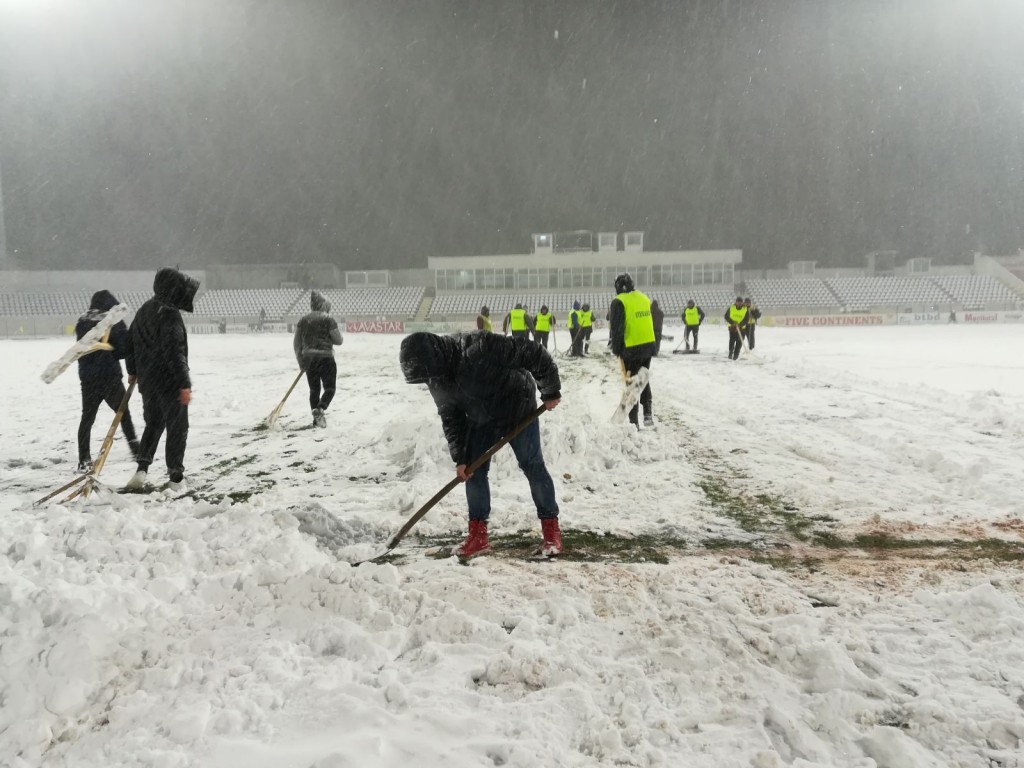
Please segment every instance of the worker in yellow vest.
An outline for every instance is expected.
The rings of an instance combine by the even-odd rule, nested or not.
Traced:
[[[593,314],[589,303],[583,303],[579,313],[579,319],[581,342],[581,352],[583,356],[588,356],[593,324]]]
[[[503,325],[503,332],[506,336],[511,331],[512,338],[524,338],[529,339],[530,332],[526,317],[526,312],[521,303],[517,303],[514,308],[506,315]]]
[[[742,338],[746,331],[749,319],[749,310],[745,305],[743,296],[738,296],[734,304],[725,311],[724,317],[729,329],[729,358],[734,360],[738,358],[743,345]]]
[[[547,305],[542,305],[541,309],[534,319],[534,340],[539,343],[547,350],[548,345],[548,338],[552,328],[556,323],[554,316],[550,313]]]
[[[698,342],[699,328],[706,316],[704,311],[692,299],[687,302],[687,305],[682,314],[682,319],[685,327],[684,334],[684,340],[687,351],[698,352]],[[690,338],[692,334],[693,345],[691,351]]]
[[[489,316],[489,309],[486,305],[482,306],[479,314],[476,320],[476,324],[477,330],[483,330],[488,332],[492,332],[492,323]]]
[[[650,298],[636,290],[631,276],[626,272],[618,276],[615,281],[616,298],[612,302],[610,310],[610,334],[612,353],[621,358],[627,373],[631,376],[639,372],[642,367],[649,369],[656,345]],[[629,421],[639,429],[639,406],[643,407],[645,427],[654,426],[652,408],[652,393],[649,382],[641,394],[639,401],[629,413]]]

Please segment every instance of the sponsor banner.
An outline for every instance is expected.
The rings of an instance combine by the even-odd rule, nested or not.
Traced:
[[[385,321],[364,321],[346,322],[345,326],[347,333],[362,333],[395,334],[405,333],[405,325],[403,321]]]
[[[783,315],[764,318],[760,324],[778,327],[822,327],[845,326],[874,326],[892,324],[896,323],[896,316],[892,314],[851,314],[847,315],[822,315],[788,316]]]
[[[956,313],[957,320],[962,322],[974,324],[1001,323],[1019,323],[1024,322],[1024,311],[1018,310],[1010,311],[962,311]]]
[[[897,323],[901,325],[934,324],[948,322],[949,318],[949,314],[940,312],[930,311],[932,312],[901,313],[897,315]]]
[[[967,323],[977,324],[982,323],[992,323],[999,322],[999,317],[1000,313],[996,312],[976,311],[965,311],[957,313],[958,320]]]

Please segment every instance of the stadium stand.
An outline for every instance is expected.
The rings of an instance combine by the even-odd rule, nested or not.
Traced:
[[[41,316],[45,315],[70,317],[82,315],[89,307],[93,291],[77,291],[72,292],[38,293],[0,293],[0,315],[9,316]],[[116,294],[119,301],[127,304],[132,312],[136,309],[153,294],[135,291]]]
[[[533,313],[546,304],[557,317],[565,317],[571,309],[574,301],[590,304],[596,320],[603,320],[615,293],[609,290],[600,292],[584,291],[573,293],[564,291],[548,293],[482,293],[462,292],[437,294],[427,317],[434,319],[448,316],[475,315],[484,304],[490,308],[492,320],[501,318],[518,303],[528,306]],[[657,300],[667,315],[680,314],[689,299],[693,299],[707,312],[715,312],[720,306],[722,310],[734,301],[736,294],[732,287],[704,285],[687,290],[644,289],[645,293],[653,300]]]
[[[946,292],[955,303],[966,308],[980,308],[989,303],[1015,303],[1021,299],[1006,286],[993,277],[986,275],[942,275],[929,278]]]
[[[840,309],[840,303],[836,296],[830,292],[825,282],[819,279],[753,279],[746,282],[745,294],[751,297],[761,308],[794,307],[822,308],[836,310]]]
[[[213,317],[239,317],[258,316],[261,309],[266,309],[267,320],[281,320],[306,292],[298,288],[291,289],[218,289],[209,291],[203,294],[196,300],[194,314],[198,316]]]
[[[667,316],[680,315],[685,307],[687,302],[691,299],[709,315],[724,313],[725,308],[734,302],[737,294],[733,286],[714,286],[705,285],[694,287],[688,290],[675,290],[665,291],[657,289],[651,290],[648,294],[652,300],[657,300],[661,308]]]
[[[939,286],[927,278],[885,277],[863,277],[835,278],[826,281],[839,298],[847,311],[862,311],[875,307],[895,307],[921,305],[950,304],[950,298]]]
[[[358,316],[414,316],[417,312],[425,291],[424,286],[394,286],[385,288],[355,289],[323,289],[318,291],[332,304],[332,315],[337,317]],[[310,291],[305,291],[290,313],[298,315],[308,312]]]
[[[823,279],[750,279],[743,290],[761,308],[769,311],[794,307],[828,311],[861,311],[882,307],[898,308],[923,305],[980,309],[996,304],[1022,306],[1024,298],[995,278],[987,275],[954,274],[913,277],[854,277]],[[535,313],[545,303],[563,324],[574,301],[591,304],[596,321],[603,321],[614,295],[611,289],[570,291],[564,289],[547,292],[441,292],[433,299],[427,315],[428,319],[474,316],[485,303],[498,321],[519,302]],[[268,321],[279,321],[308,312],[310,290],[298,288],[271,289],[216,289],[199,295],[194,314],[203,318],[257,318],[261,308],[266,309]],[[332,312],[336,317],[377,316],[413,318],[418,312],[426,290],[421,285],[400,287],[320,290],[332,304]],[[93,290],[53,292],[0,292],[0,316],[50,316],[69,320],[82,314],[88,307]],[[697,286],[642,289],[653,299],[657,299],[668,317],[677,317],[691,298],[709,314],[718,314],[734,301],[738,291],[729,285],[701,285]],[[134,311],[153,295],[148,291],[118,292],[117,296]]]

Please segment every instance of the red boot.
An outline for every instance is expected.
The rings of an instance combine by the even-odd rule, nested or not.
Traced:
[[[455,550],[455,555],[461,559],[468,559],[489,552],[490,550],[487,533],[487,522],[483,521],[469,520],[469,535],[462,545]]]
[[[543,542],[540,551],[541,555],[547,557],[559,556],[562,552],[562,544],[558,518],[541,519],[543,538]]]

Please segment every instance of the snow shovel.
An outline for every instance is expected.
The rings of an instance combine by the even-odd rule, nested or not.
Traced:
[[[95,477],[99,474],[103,467],[111,449],[117,429],[127,408],[128,402],[137,383],[132,382],[124,395],[110,427],[102,445],[99,457],[90,472],[78,476],[71,481],[35,502],[34,505],[39,505],[80,483],[85,484],[76,490],[64,501],[69,501],[80,495],[87,496],[89,492],[96,483]]]
[[[79,496],[86,497],[97,483],[95,478],[99,475],[105,464],[114,441],[117,429],[121,422],[136,385],[136,381],[132,381],[125,393],[106,436],[102,444],[99,456],[92,470],[88,473],[86,482],[67,497],[67,502]]]
[[[402,527],[388,542],[386,550],[380,554],[362,561],[352,563],[353,568],[368,562],[376,562],[388,556],[415,525],[442,499],[452,490],[463,482],[456,476],[424,504]],[[513,439],[543,413],[547,408],[545,404],[541,405],[465,469],[468,476],[490,459],[499,450]]]
[[[264,424],[268,428],[272,428],[281,414],[285,403],[303,375],[304,370],[300,368],[298,374],[280,402],[265,420]]]
[[[620,401],[612,415],[611,422],[616,423],[622,423],[628,414],[637,403],[650,378],[650,370],[642,366],[639,371],[631,376],[627,372],[623,359],[619,357],[619,362],[624,382],[624,390]]]

